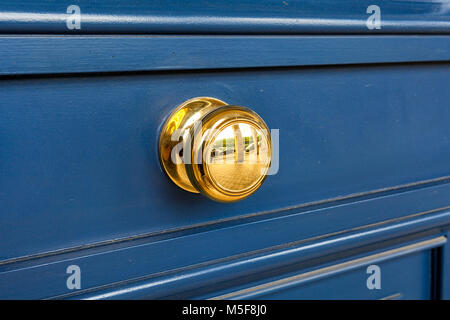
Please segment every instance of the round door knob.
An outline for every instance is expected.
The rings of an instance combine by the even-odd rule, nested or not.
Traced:
[[[225,202],[234,202],[248,197],[258,189],[265,179],[271,163],[271,141],[269,129],[259,115],[245,107],[230,105],[218,99],[207,97],[200,97],[186,101],[175,109],[163,125],[159,141],[159,155],[162,167],[172,181],[181,188],[188,191],[202,194],[216,201]]]

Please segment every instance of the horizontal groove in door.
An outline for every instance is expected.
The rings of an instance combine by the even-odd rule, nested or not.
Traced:
[[[252,298],[258,295],[306,282],[326,277],[339,273],[351,270],[363,266],[377,262],[406,255],[415,252],[440,246],[446,243],[447,237],[441,236],[436,238],[389,250],[379,253],[352,260],[327,267],[322,268],[308,272],[281,279],[245,289],[211,298],[212,300],[231,299],[239,299]]]
[[[450,61],[450,45],[449,36],[284,36],[119,36],[0,36],[0,75],[49,74],[63,74],[103,72],[124,72],[242,68],[355,64]]]
[[[416,32],[425,33],[449,32],[448,1],[417,1],[411,0],[374,2],[367,0],[353,1],[349,0],[333,1],[321,1],[319,6],[316,0],[263,1],[245,0],[214,1],[208,0],[190,0],[188,6],[183,0],[159,1],[137,1],[115,0],[113,5],[108,0],[98,0],[94,2],[86,0],[75,1],[80,13],[80,26],[70,29],[66,21],[71,18],[71,3],[59,0],[37,1],[3,1],[0,16],[0,32],[17,33],[154,33],[158,34],[171,33],[183,34],[191,33],[226,34],[259,33],[270,34],[283,33],[287,34],[304,33],[404,33]],[[366,24],[367,20],[371,15],[371,5],[378,5],[381,12],[381,23],[379,27],[370,29]]]

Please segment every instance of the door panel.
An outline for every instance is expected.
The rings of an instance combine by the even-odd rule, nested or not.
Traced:
[[[449,174],[450,134],[447,84],[450,79],[449,64],[407,65],[301,68],[285,70],[271,70],[106,76],[2,79],[0,90],[0,195],[3,213],[0,218],[1,259],[9,259],[69,247],[144,234],[150,234],[286,208],[378,190],[384,190],[425,180],[441,179]],[[234,204],[220,204],[179,189],[162,173],[157,156],[157,142],[160,126],[174,107],[185,100],[197,96],[213,96],[230,103],[249,107],[261,115],[271,129],[279,129],[280,171],[269,177],[261,188],[250,198]],[[380,219],[392,216],[387,212],[380,212]]]

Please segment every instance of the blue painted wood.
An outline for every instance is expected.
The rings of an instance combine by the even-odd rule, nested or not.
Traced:
[[[441,299],[450,300],[450,246],[447,242],[443,247],[439,257],[440,267],[440,273],[438,277],[440,283],[440,287],[438,291],[439,291]],[[446,234],[447,238],[450,238],[450,233],[448,230]]]
[[[284,67],[326,65],[408,62],[450,61],[450,36],[337,36],[279,37],[269,36],[147,36],[90,36],[2,36],[0,40],[0,75],[43,74],[102,72],[145,71],[272,67]]]
[[[18,1],[10,0],[2,0],[0,10],[0,32],[7,33],[178,33],[254,34],[337,33],[450,33],[449,5],[447,1],[420,1],[408,0],[396,1],[380,0],[375,2],[371,0],[361,0],[357,2],[350,0],[333,1],[297,0],[278,1],[274,0],[257,1],[249,0],[231,0],[226,2],[218,0],[201,0],[189,1],[188,5],[185,0],[155,1],[99,0],[95,1],[83,0],[64,1],[60,0],[45,0],[37,2],[33,0]],[[381,29],[367,29],[366,22],[369,16],[366,9],[375,3],[381,10]],[[68,29],[65,22],[69,16],[66,9],[71,5],[79,5],[81,13],[81,22],[80,29]]]
[[[0,298],[112,298],[209,297],[219,293],[219,283],[227,283],[226,291],[251,285],[251,277],[268,273],[279,278],[287,275],[278,270],[299,266],[302,271],[308,262],[334,264],[342,260],[342,255],[383,250],[408,238],[417,241],[447,233],[450,220],[450,131],[449,84],[450,38],[450,10],[446,1],[381,1],[382,29],[369,31],[366,26],[368,1],[263,1],[154,1],[50,1],[0,1],[0,142]],[[169,182],[159,167],[156,150],[159,127],[172,108],[187,98],[209,94],[234,104],[249,106],[263,116],[271,128],[280,128],[281,155],[280,173],[268,179],[259,192],[241,203],[219,204],[179,190]],[[400,284],[405,298],[430,298],[432,265],[428,250],[415,255],[386,263],[388,284]],[[273,292],[272,298],[325,297],[324,289],[349,288],[340,298],[361,295],[361,287],[347,285],[360,280],[361,274],[350,273],[316,284],[316,296],[303,290]],[[66,268],[73,263],[82,268],[82,289],[73,291],[66,288]],[[72,3],[81,6],[81,30],[67,30],[65,9]],[[448,243],[438,250],[442,254],[441,297],[448,298]],[[154,34],[149,36],[98,36],[99,33]],[[395,277],[408,266],[407,278]],[[330,36],[325,34],[368,34],[364,35]],[[303,32],[322,36],[294,36]],[[397,35],[403,33],[431,35]]]
[[[142,234],[154,233],[300,205],[361,192],[449,176],[450,136],[448,99],[449,67],[446,63],[433,65],[329,67],[317,69],[196,73],[100,77],[75,77],[38,79],[3,79],[0,88],[0,139],[0,200],[4,214],[0,218],[1,260]],[[280,172],[269,178],[256,194],[241,202],[223,205],[184,191],[173,185],[161,171],[156,152],[159,127],[172,108],[188,98],[207,95],[217,97],[231,103],[251,107],[263,117],[271,128],[280,128]],[[390,212],[380,212],[381,217],[389,218]]]
[[[439,248],[447,242],[447,237],[441,236],[421,241],[383,249],[375,252],[368,250],[361,255],[357,255],[345,260],[338,261],[300,271],[293,268],[294,272],[286,273],[280,272],[274,277],[248,283],[239,287],[230,286],[219,293],[210,293],[202,297],[217,300],[230,299],[234,300],[251,299],[385,299],[394,295],[398,298],[409,299],[431,299],[431,286],[434,281],[431,276],[433,271],[432,256],[433,248]],[[379,288],[368,288],[367,283],[369,276],[366,271],[369,266],[378,268]]]
[[[299,262],[299,256],[305,262],[310,261],[315,255],[309,255],[308,251],[323,251],[322,255],[329,254],[326,241],[306,244],[300,247],[292,247],[285,251],[271,252],[261,255],[247,256],[242,259],[206,267],[202,267],[177,273],[172,275],[131,281],[121,286],[100,288],[101,290],[84,292],[80,295],[65,296],[65,298],[86,299],[117,299],[168,298],[221,299],[225,294],[241,293],[235,299],[254,299],[263,294],[277,294],[277,291],[298,285],[314,285],[314,281],[321,280],[327,284],[329,280],[325,278],[358,269],[369,264],[363,263],[338,270],[331,271],[326,274],[296,282],[289,283],[276,287],[272,290],[267,287],[252,293],[239,291],[259,285],[266,285],[271,282],[280,280],[300,274],[315,271],[321,268],[330,267],[335,268],[341,263],[354,263],[355,259],[363,258],[371,254],[379,254],[391,249],[396,249],[406,243],[387,248],[381,243],[377,244],[378,248],[374,251],[367,250],[363,253],[343,259],[339,258],[325,264],[306,267]],[[428,258],[430,253],[425,253],[426,249],[442,246],[445,240],[437,244],[430,244],[418,250],[413,249],[408,252],[390,254],[386,256],[373,259],[371,263],[380,263],[418,252],[423,252]],[[431,263],[429,257],[428,261],[422,261],[420,270],[423,270],[422,278],[416,280],[416,285],[423,287],[421,293],[426,290],[429,298],[431,286],[422,283],[429,283],[431,276]],[[346,293],[342,293],[342,298],[359,291],[359,295],[368,295],[360,287],[366,282],[360,278],[358,282],[353,284]],[[397,271],[391,274],[390,270],[385,270],[387,279],[404,274]],[[315,295],[311,298],[331,298],[329,293],[322,292],[320,296]],[[350,234],[338,239],[352,241]],[[330,283],[329,289],[343,292]],[[348,287],[350,282],[341,281],[340,285]],[[296,299],[295,295],[287,295],[284,299]],[[345,249],[341,247],[340,254],[345,253]],[[290,266],[290,272],[286,272],[286,266]],[[305,294],[312,296],[311,291],[306,291]],[[403,287],[401,291],[408,291],[407,287]],[[356,244],[360,249],[364,244]],[[410,294],[418,294],[413,289]],[[268,271],[272,269],[272,277]],[[377,298],[377,294],[370,297]],[[413,283],[409,288],[414,287]],[[304,291],[300,287],[300,292]]]
[[[160,240],[150,237],[121,246],[117,243],[106,246],[9,264],[0,266],[0,290],[2,298],[34,298],[76,293],[67,289],[65,283],[67,276],[65,270],[70,265],[78,265],[84,270],[82,289],[79,293],[85,293],[88,297],[103,294],[118,298],[161,297],[201,287],[213,287],[215,282],[232,281],[236,277],[246,277],[256,273],[314,259],[367,245],[377,241],[385,241],[391,238],[404,236],[425,230],[434,230],[450,220],[449,209],[429,212],[413,212],[415,206],[430,207],[443,202],[450,190],[449,184],[425,190],[421,189],[401,194],[322,209],[312,210],[274,219],[266,219],[259,222],[242,222],[238,225],[217,228]],[[387,221],[379,212],[387,212],[392,218],[398,213],[397,220]],[[92,288],[104,290],[90,294],[84,291]],[[111,281],[123,286],[109,288]]]
[[[4,213],[0,218],[1,260],[102,241],[158,232],[289,207],[381,188],[391,187],[449,175],[450,135],[447,85],[450,75],[448,64],[419,66],[391,66],[308,69],[273,71],[206,73],[128,76],[3,80],[0,89],[0,134],[2,138],[0,146],[0,199]],[[251,107],[263,117],[271,128],[280,128],[280,172],[270,177],[256,194],[241,202],[224,205],[181,190],[171,183],[160,169],[156,151],[159,127],[172,108],[188,98],[201,95],[214,96],[232,103]],[[390,213],[379,213],[388,219]]]
[[[341,299],[362,300],[383,299],[391,297],[394,299],[407,299],[424,300],[431,299],[431,251],[427,250],[422,252],[400,258],[396,258],[385,261],[374,261],[369,264],[375,264],[381,269],[381,288],[369,290],[366,285],[366,281],[369,276],[366,272],[367,264],[362,267],[355,270],[340,273],[331,277],[317,281],[311,281],[308,283],[300,283],[296,286],[283,288],[270,292],[258,294],[251,294],[241,297],[247,299],[294,300],[299,299],[306,300],[329,299]]]

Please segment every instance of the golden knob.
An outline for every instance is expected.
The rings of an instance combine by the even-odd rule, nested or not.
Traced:
[[[271,141],[269,129],[262,119],[253,111],[245,107],[229,105],[218,99],[207,97],[199,97],[186,101],[175,109],[163,125],[159,141],[159,156],[162,167],[172,181],[181,188],[188,191],[202,194],[216,201],[225,202],[234,202],[248,197],[258,189],[265,179],[271,163]]]

